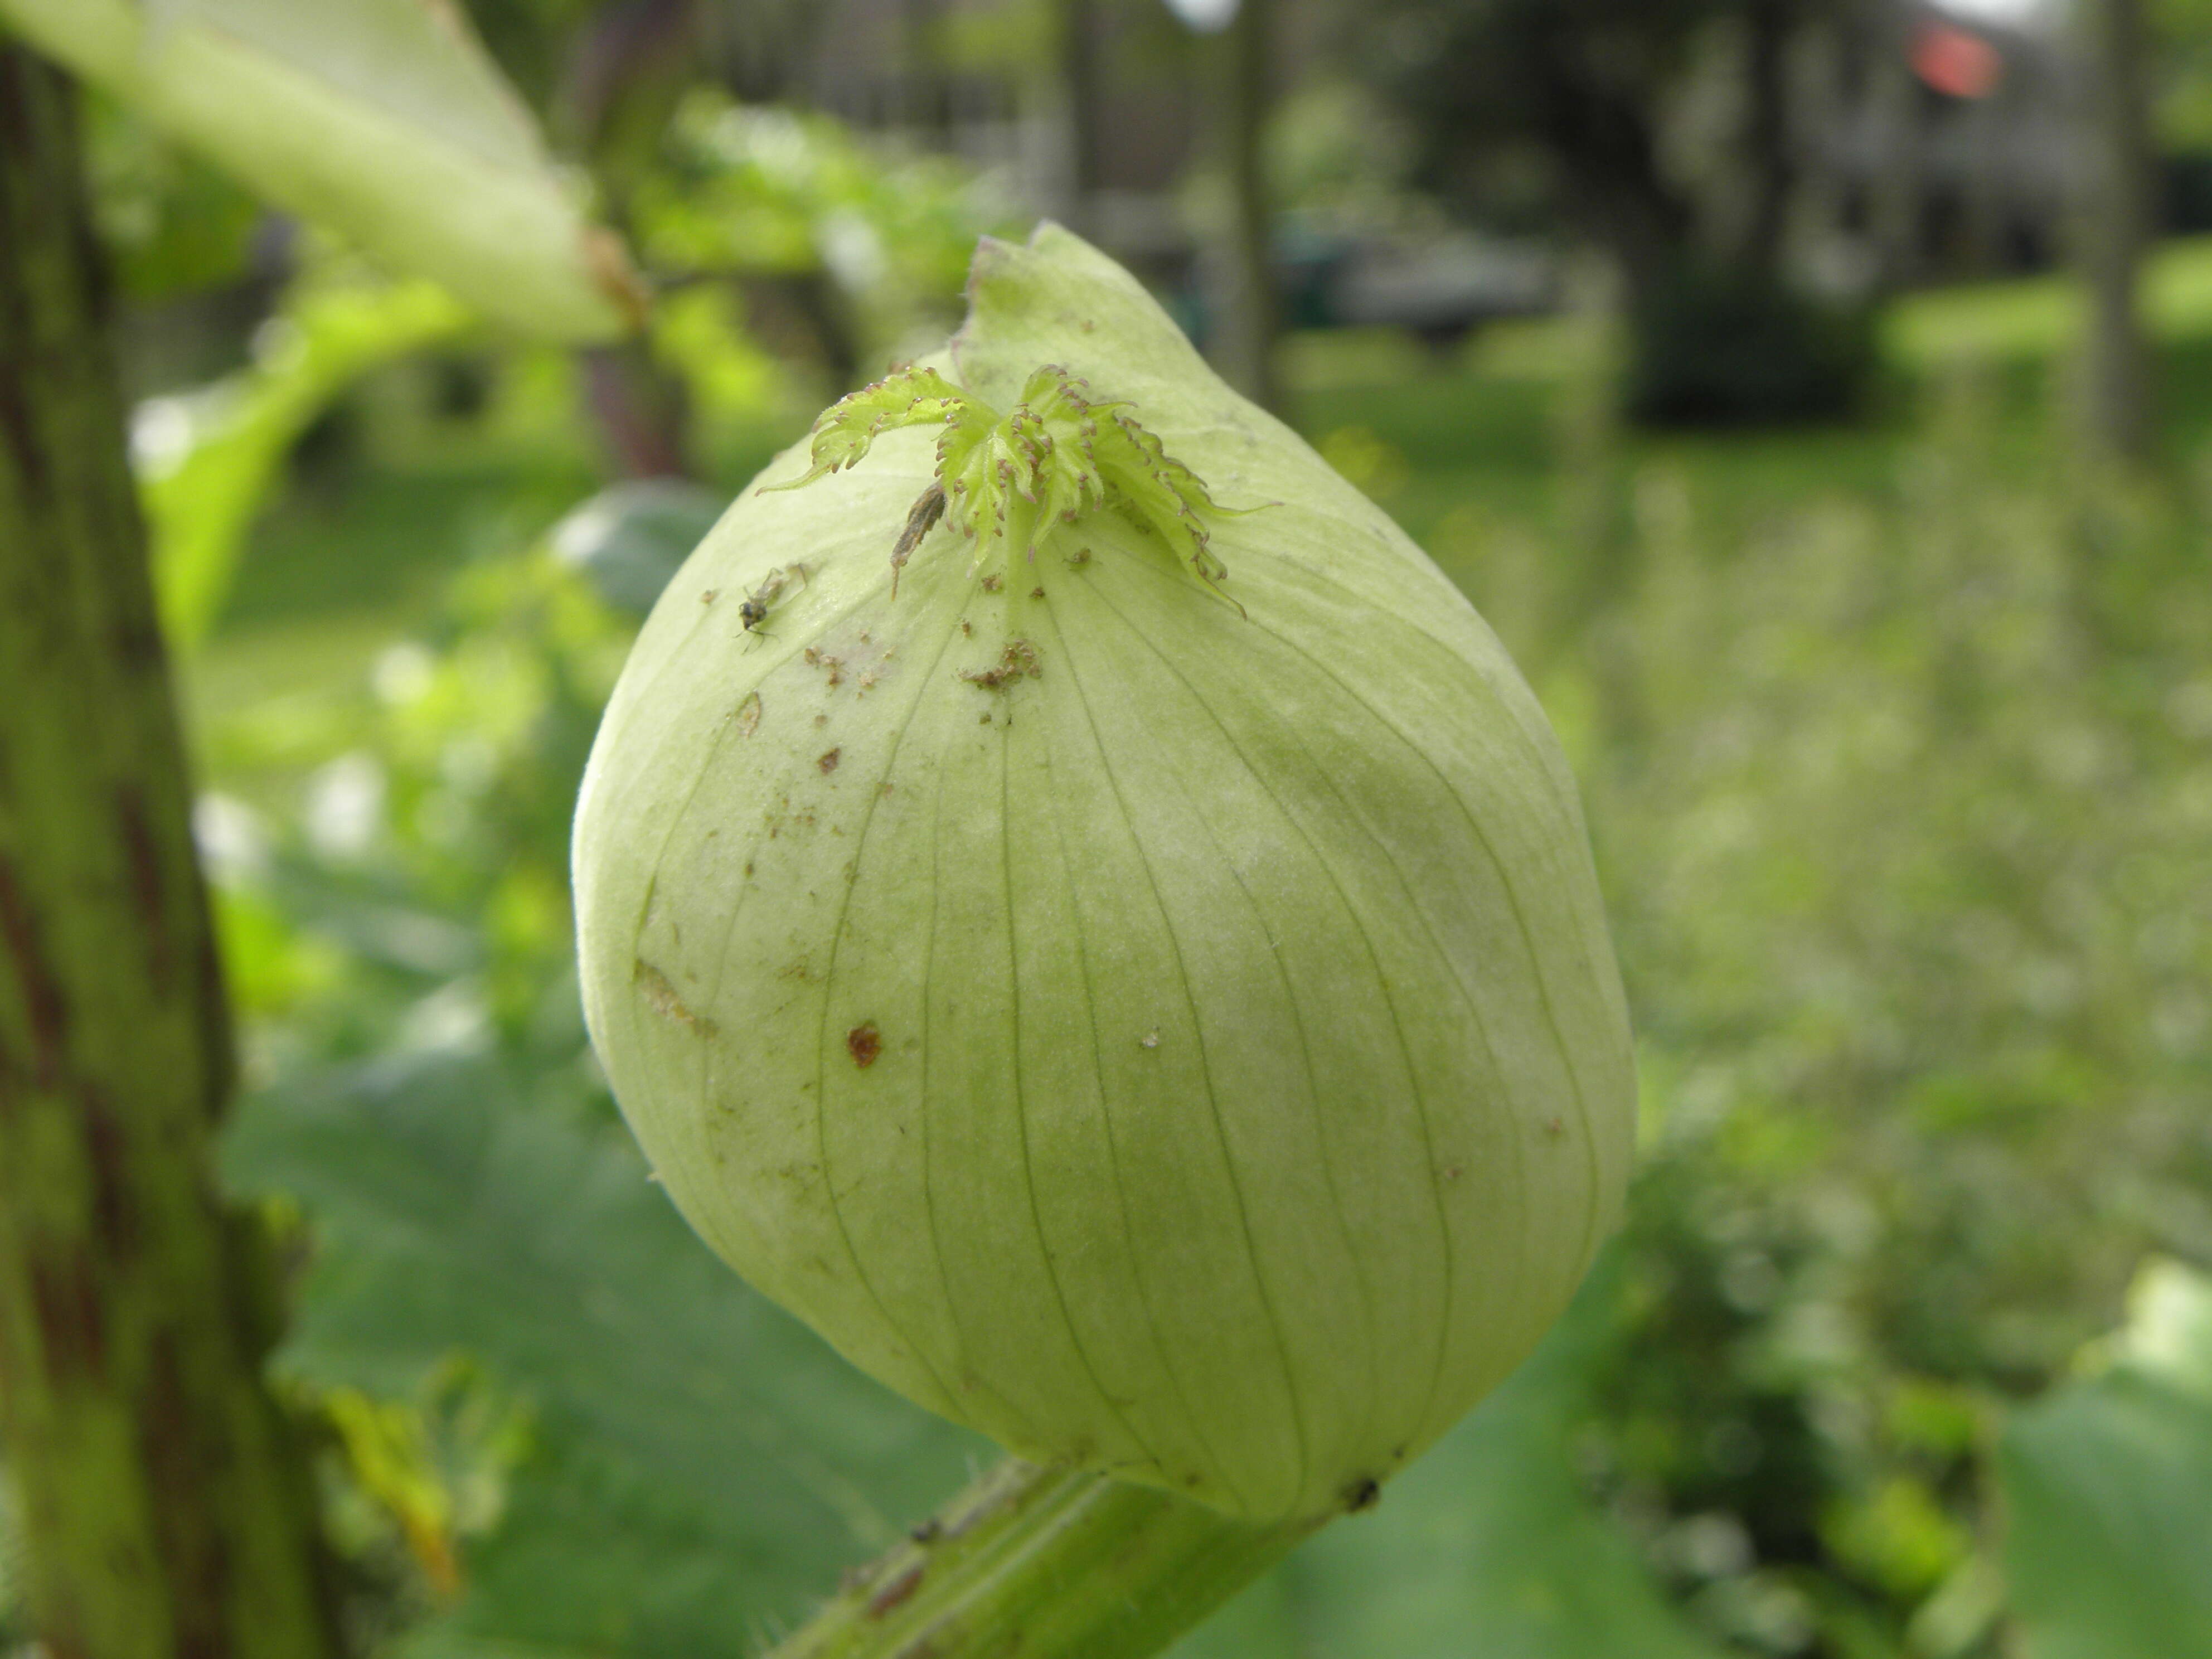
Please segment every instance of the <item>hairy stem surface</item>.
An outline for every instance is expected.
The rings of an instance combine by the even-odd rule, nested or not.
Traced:
[[[305,1470],[260,1380],[269,1281],[258,1237],[213,1192],[209,1145],[233,1075],[228,1022],[207,899],[194,855],[185,761],[149,580],[65,82],[24,50],[0,41],[0,1422],[28,1544],[21,1583],[43,1652],[64,1659],[319,1659],[336,1651]]]
[[[815,1619],[776,1649],[769,1659],[1133,1659],[1159,1651],[1288,1553],[1327,1517],[1267,1524],[1237,1521],[1170,1494],[1091,1473],[1051,1470],[1012,1459],[986,1474],[898,1547],[854,1574]]]

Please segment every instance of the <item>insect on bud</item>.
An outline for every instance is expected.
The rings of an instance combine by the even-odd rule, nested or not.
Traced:
[[[1627,1021],[1571,781],[1540,711],[1491,633],[1419,548],[1285,427],[1228,391],[1127,274],[1068,233],[1047,226],[1026,246],[982,246],[969,319],[945,354],[845,399],[740,497],[672,583],[644,629],[600,730],[577,817],[575,874],[590,1028],[626,1115],[672,1199],[723,1257],[877,1378],[1031,1458],[1097,1468],[1257,1520],[1358,1507],[1524,1358],[1565,1306],[1620,1210],[1633,1140]]]

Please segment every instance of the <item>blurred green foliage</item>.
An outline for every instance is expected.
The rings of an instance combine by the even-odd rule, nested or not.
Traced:
[[[2156,1260],[2136,1279],[2127,1325],[2090,1358],[2091,1373],[2014,1418],[2002,1447],[2004,1480],[2012,1512],[2006,1559],[2033,1659],[2141,1659],[2212,1651],[2212,1528],[2205,1525],[2212,1483],[2212,1279],[2172,1261]]]
[[[1652,426],[1771,425],[1847,417],[1864,402],[1874,368],[1872,316],[1867,307],[1821,301],[1778,283],[1691,262],[1677,266],[1636,297],[1632,326],[1633,349],[1624,375],[1622,405],[1629,417]]]
[[[1579,358],[1498,338],[1468,366],[1363,380],[1358,341],[1304,351],[1322,446],[1406,514],[1528,665],[1582,775],[1645,1046],[1648,1159],[1628,1234],[1545,1356],[1391,1491],[1378,1513],[1337,1526],[1191,1641],[1194,1656],[1464,1652],[1551,1653],[1990,1654],[2038,1609],[2006,1592],[2004,1425],[2118,1318],[2123,1289],[2147,1252],[2212,1261],[2212,1140],[2204,1121],[2212,910],[2212,601],[2197,562],[2212,511],[2191,487],[2112,495],[2053,450],[2038,374],[1944,368],[1905,425],[1809,438],[1632,441],[1575,413]],[[593,565],[612,546],[633,576],[690,533],[624,490],[570,515],[556,544],[480,555],[415,635],[279,720],[244,710],[210,726],[210,754],[251,781],[256,807],[223,796],[206,813],[261,1087],[234,1144],[234,1176],[304,1206],[316,1243],[287,1373],[313,1395],[398,1410],[419,1447],[412,1482],[368,1472],[397,1455],[356,1430],[337,1438],[368,1604],[429,1616],[407,1626],[422,1652],[508,1641],[653,1655],[769,1633],[801,1613],[833,1569],[949,1489],[971,1446],[865,1386],[709,1264],[649,1193],[611,1118],[574,1017],[562,861],[570,792],[631,623]],[[2212,1500],[2168,1455],[2172,1504]],[[497,1502],[408,1501],[472,1481]],[[779,1463],[747,1422],[798,1454]]]
[[[1380,335],[1293,342],[1301,416],[1324,453],[1401,516],[1496,624],[1542,695],[1581,778],[1642,1036],[1647,1158],[1629,1228],[1540,1356],[1364,1515],[1334,1526],[1187,1643],[1188,1659],[1815,1655],[1830,1659],[2202,1656],[2212,1481],[2201,1269],[2212,1262],[2212,249],[2181,249],[2154,278],[2174,414],[2168,475],[2136,488],[2082,475],[2053,434],[2067,295],[2047,283],[1928,298],[1887,320],[1899,407],[1885,425],[1722,438],[1631,438],[1610,416],[1607,331],[1576,319],[1494,331],[1452,362]],[[942,326],[984,203],[933,165],[880,162],[823,121],[696,100],[631,196],[641,247],[674,281],[652,348],[690,391],[709,489],[599,483],[570,358],[485,342],[401,288],[295,286],[270,334],[149,477],[157,525],[206,640],[187,677],[208,793],[200,810],[252,1085],[229,1143],[228,1178],[266,1201],[302,1263],[283,1378],[315,1419],[352,1619],[368,1652],[695,1655],[757,1646],[800,1616],[848,1562],[919,1517],[986,1449],[875,1389],[712,1262],[647,1183],[584,1043],[571,960],[566,841],[577,775],[642,602],[716,501],[811,417],[827,360],[757,281],[817,277],[871,349]],[[9,1614],[7,1516],[0,1514],[0,1652],[24,1644]]]
[[[362,374],[463,332],[475,319],[454,301],[428,281],[387,282],[341,270],[322,269],[295,283],[277,311],[256,329],[250,366],[193,392],[148,399],[135,411],[132,441],[152,539],[158,593],[165,629],[173,641],[187,650],[198,646],[229,593],[246,532],[296,441],[335,399]]]
[[[782,108],[738,106],[724,95],[702,90],[686,94],[663,137],[665,164],[640,183],[633,206],[641,253],[656,270],[677,275],[720,273],[795,275],[826,270],[862,313],[864,323],[881,349],[934,345],[906,337],[918,328],[941,324],[939,337],[958,320],[955,307],[977,234],[1006,223],[1008,212],[969,170],[943,156],[888,155],[862,143],[831,117]]]

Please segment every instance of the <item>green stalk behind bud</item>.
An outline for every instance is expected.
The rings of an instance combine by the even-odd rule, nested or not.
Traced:
[[[769,1659],[975,1659],[1018,1653],[1036,1659],[1139,1659],[1161,1650],[1310,1535],[1322,1518],[1262,1524],[1243,1522],[1160,1491],[1127,1485],[1090,1471],[1049,1470],[1012,1459],[986,1474],[888,1554],[850,1574],[833,1600]]]

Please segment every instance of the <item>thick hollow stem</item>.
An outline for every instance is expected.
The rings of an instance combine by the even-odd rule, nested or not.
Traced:
[[[1175,1496],[1094,1474],[1046,1469],[1013,1459],[986,1474],[898,1547],[856,1573],[814,1620],[774,1650],[769,1659],[1139,1659],[1160,1650],[1277,1561],[1321,1524],[1320,1518],[1261,1524],[1237,1521]]]
[[[211,923],[191,838],[189,789],[131,481],[64,82],[22,49],[0,41],[0,1421],[28,1541],[22,1586],[44,1652],[94,1659],[315,1659],[336,1650],[305,1467],[260,1379],[270,1279],[256,1234],[215,1196],[209,1152],[233,1060]]]

